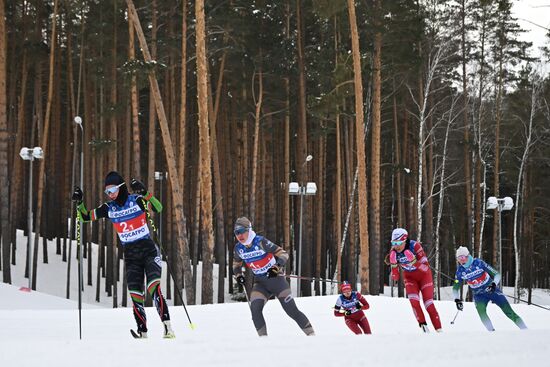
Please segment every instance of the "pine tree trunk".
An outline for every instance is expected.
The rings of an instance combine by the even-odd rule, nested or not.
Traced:
[[[354,77],[355,99],[355,127],[356,149],[358,170],[358,198],[360,245],[361,254],[360,263],[361,291],[366,294],[370,291],[370,273],[369,256],[370,252],[369,241],[367,187],[367,176],[365,146],[363,96],[362,76],[360,56],[359,39],[354,0],[347,0],[351,33],[351,37],[353,60]]]
[[[176,217],[178,233],[178,244],[184,260],[183,265],[185,281],[186,284],[191,284],[192,276],[190,266],[189,250],[185,215],[183,211],[183,194],[181,191],[178,176],[175,157],[171,138],[169,132],[165,113],[158,85],[154,71],[151,71],[148,76],[151,88],[153,92],[156,110],[159,117],[159,120],[166,158],[174,203],[174,209],[176,212]],[[131,14],[133,18],[135,28],[143,55],[146,62],[151,62],[152,59],[149,53],[148,47],[132,0],[126,0]],[[187,299],[192,298],[193,289],[187,286],[186,291]]]
[[[49,139],[51,106],[53,97],[56,44],[56,29],[57,21],[58,1],[54,0],[54,8],[52,18],[50,45],[50,57],[49,72],[48,93],[46,111],[44,119],[44,123],[43,134],[41,144],[45,157],[48,157],[48,143]],[[47,158],[40,160],[39,171],[37,178],[38,183],[36,215],[36,235],[34,240],[33,261],[32,289],[36,291],[37,275],[37,267],[39,239],[42,232],[41,226],[45,179],[45,166]]]
[[[200,156],[201,178],[201,236],[205,243],[202,247],[202,285],[201,304],[213,303],[213,281],[212,277],[213,265],[212,260],[214,248],[214,238],[212,224],[212,189],[210,136],[208,122],[208,80],[205,32],[205,23],[204,0],[197,0],[195,4],[196,28],[197,79],[198,91],[198,105],[199,117],[198,121],[199,131],[199,143],[201,152]]]
[[[378,295],[380,291],[380,277],[379,266],[382,262],[381,257],[382,246],[381,233],[381,225],[380,221],[381,211],[380,194],[381,196],[380,179],[381,131],[381,60],[382,37],[380,32],[376,32],[374,36],[373,77],[373,93],[371,149],[371,194],[372,212],[371,222],[372,226],[371,231],[371,238],[374,244],[371,248],[370,268],[370,294]],[[377,0],[375,12],[380,13],[380,2]]]
[[[7,97],[6,62],[7,64],[6,53],[7,45],[5,17],[5,7],[4,0],[0,0],[0,199],[0,220],[2,260],[1,264],[2,268],[4,283],[11,283],[10,252],[11,243],[9,227],[9,197],[8,166],[8,141],[7,106]]]

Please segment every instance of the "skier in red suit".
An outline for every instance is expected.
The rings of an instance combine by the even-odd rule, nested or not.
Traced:
[[[345,281],[341,286],[341,290],[342,294],[338,297],[334,310],[334,314],[336,317],[340,317],[344,316],[346,324],[350,330],[356,334],[371,334],[370,327],[366,316],[363,311],[369,309],[370,306],[366,300],[359,292],[353,291],[351,285]]]
[[[411,304],[415,316],[420,326],[424,332],[429,332],[425,317],[420,304],[420,292],[422,295],[423,303],[430,317],[432,324],[437,332],[441,332],[441,322],[433,301],[433,296],[434,290],[432,273],[426,256],[420,242],[408,239],[408,232],[402,228],[397,228],[392,231],[391,244],[392,247],[389,256],[391,268],[391,276],[394,281],[398,281],[400,276],[399,271],[399,267],[403,268],[404,279],[407,296]]]

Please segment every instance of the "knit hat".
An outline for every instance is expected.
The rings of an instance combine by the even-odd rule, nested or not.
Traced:
[[[108,173],[105,179],[105,187],[111,185],[119,185],[125,182],[123,178],[119,173],[115,171],[112,171]]]
[[[123,178],[119,173],[115,171],[110,171],[105,178],[105,187],[112,185],[121,185],[119,188],[119,193],[116,197],[115,202],[120,205],[124,205],[128,197],[128,191],[127,187]]]
[[[239,217],[235,222],[234,226],[234,230],[240,229],[242,228],[249,229],[249,231],[252,227],[252,224],[248,218],[244,217]]]
[[[352,288],[349,282],[345,281],[341,284],[340,288],[342,293],[344,293],[352,290]]]
[[[462,246],[460,246],[456,251],[456,258],[460,257],[461,256],[468,256],[470,255],[469,251],[466,247]]]
[[[402,228],[397,228],[392,231],[391,240],[392,241],[406,241],[408,237],[408,231]]]

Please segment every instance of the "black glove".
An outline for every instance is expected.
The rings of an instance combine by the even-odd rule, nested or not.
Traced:
[[[274,265],[268,269],[267,274],[268,278],[273,278],[277,277],[280,269],[278,265]]]
[[[130,186],[133,191],[134,192],[140,195],[145,196],[147,192],[147,190],[145,186],[141,181],[137,180],[135,178],[131,180]]]
[[[355,306],[357,310],[361,310],[363,305],[362,304],[361,302],[357,301],[355,304]]]
[[[352,311],[350,310],[346,310],[344,313],[345,316],[350,316],[352,313]]]
[[[492,281],[491,285],[489,285],[486,289],[486,291],[490,293],[494,292],[496,288],[496,284],[493,282]]]
[[[82,202],[83,198],[83,193],[80,187],[76,186],[75,185],[74,190],[72,196],[72,201],[75,201],[78,205],[78,203]]]
[[[245,279],[244,275],[240,274],[235,278],[238,284],[244,285],[246,280]]]
[[[459,311],[463,311],[463,302],[459,299],[455,299],[456,307]]]

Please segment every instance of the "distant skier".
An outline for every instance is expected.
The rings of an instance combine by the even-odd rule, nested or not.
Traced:
[[[467,283],[472,290],[475,307],[482,322],[489,332],[495,330],[490,319],[487,314],[486,309],[490,300],[502,309],[505,315],[510,319],[521,329],[527,329],[527,327],[521,318],[513,310],[502,291],[498,287],[502,276],[492,267],[479,258],[473,258],[466,247],[461,246],[456,251],[456,258],[459,265],[456,271],[455,278],[455,282],[453,286],[453,294],[455,298],[456,307],[459,311],[463,311],[463,303],[459,297],[459,291],[463,281]]]
[[[253,273],[254,284],[250,296],[250,306],[253,322],[259,336],[267,336],[266,323],[262,312],[265,304],[272,295],[276,296],[286,313],[295,321],[305,334],[309,336],[314,335],[314,331],[307,317],[298,309],[292,296],[290,287],[284,276],[284,267],[288,257],[287,252],[267,239],[258,235],[253,231],[251,221],[245,217],[241,217],[236,220],[234,227],[234,233],[238,241],[234,249],[233,270],[237,283],[245,285],[245,278],[242,272],[243,261],[250,268]]]
[[[103,218],[107,218],[112,222],[122,244],[126,271],[128,288],[133,302],[133,311],[137,326],[137,332],[131,331],[134,338],[147,338],[146,314],[144,307],[144,275],[147,275],[147,290],[152,297],[164,327],[164,338],[175,338],[171,327],[168,306],[162,293],[160,286],[162,266],[159,247],[150,238],[146,215],[149,206],[156,212],[161,212],[162,204],[150,193],[148,193],[143,183],[135,179],[131,180],[131,189],[138,194],[129,194],[124,180],[118,172],[112,171],[105,177],[105,194],[109,197],[109,201],[90,211],[87,210],[83,202],[83,191],[76,186],[71,199],[77,203],[79,220],[84,222],[93,221]]]
[[[420,304],[420,293],[422,293],[423,303],[430,317],[432,324],[437,332],[441,332],[441,322],[436,308],[433,301],[433,296],[434,290],[432,273],[426,256],[420,242],[408,239],[408,232],[402,228],[397,228],[392,231],[391,242],[391,250],[389,254],[389,258],[391,267],[391,276],[393,280],[398,281],[400,277],[399,270],[400,266],[403,270],[406,292],[416,318],[421,328],[424,332],[429,332],[425,317]]]
[[[340,317],[344,316],[346,324],[350,330],[356,334],[371,334],[371,330],[366,316],[363,310],[367,310],[370,306],[364,297],[358,291],[352,291],[352,287],[348,282],[344,281],[340,287],[342,294],[340,294],[334,307],[334,314],[336,317]]]

